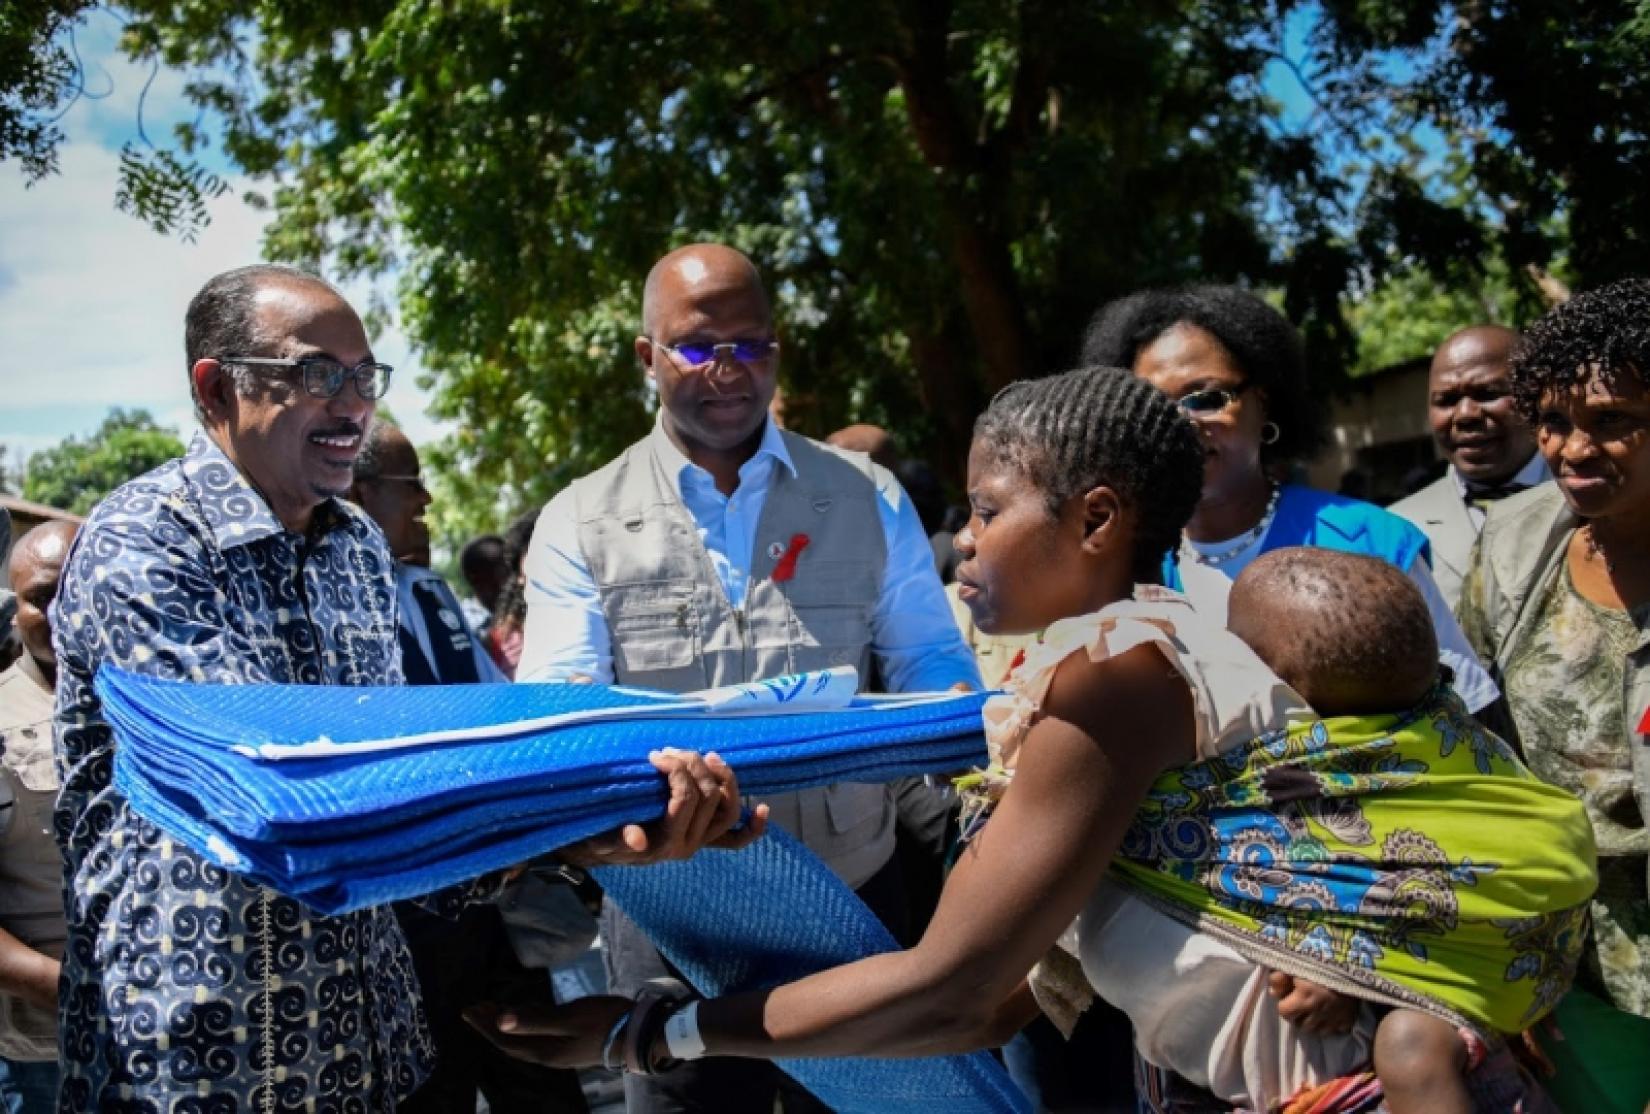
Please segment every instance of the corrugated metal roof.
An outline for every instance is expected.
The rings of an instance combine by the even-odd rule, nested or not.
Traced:
[[[81,523],[85,521],[85,517],[58,508],[9,495],[0,494],[0,508],[4,508],[15,518],[21,517],[39,520],[50,519],[63,520]]]

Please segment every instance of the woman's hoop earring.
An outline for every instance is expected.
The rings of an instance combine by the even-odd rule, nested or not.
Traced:
[[[1270,445],[1277,443],[1281,436],[1281,429],[1276,422],[1268,421],[1263,425],[1261,432],[1261,444]]]

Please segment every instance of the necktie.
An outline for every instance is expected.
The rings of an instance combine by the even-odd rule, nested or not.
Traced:
[[[1528,489],[1532,485],[1515,482],[1498,485],[1479,485],[1468,482],[1466,486],[1468,502],[1486,512],[1491,505],[1507,497]]]

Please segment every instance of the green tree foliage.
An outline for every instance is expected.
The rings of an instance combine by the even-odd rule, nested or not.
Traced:
[[[0,162],[16,161],[31,184],[55,172],[63,134],[58,122],[79,97],[106,95],[87,93],[87,71],[75,44],[75,31],[97,5],[83,0],[8,0],[0,6]],[[133,122],[139,137],[122,148],[115,199],[118,208],[161,231],[192,242],[210,220],[207,203],[227,191],[227,184],[192,157],[202,138],[193,125],[177,129],[176,150],[154,144],[144,130],[140,95],[138,115]],[[142,45],[132,38],[127,49],[140,53]]]
[[[1344,300],[1421,269],[1454,290],[1479,290],[1495,265],[1523,300],[1557,264],[1567,229],[1575,278],[1590,285],[1643,259],[1650,100],[1644,93],[1647,0],[1461,0],[1272,0],[1146,0],[1130,5],[1074,0],[565,0],[553,2],[354,0],[333,4],[132,0],[126,43],[136,57],[197,72],[191,94],[224,122],[228,156],[274,183],[269,253],[345,274],[394,274],[399,314],[434,381],[437,412],[460,431],[430,456],[446,531],[498,523],[507,511],[535,503],[645,430],[650,406],[632,356],[642,274],[664,249],[704,236],[748,249],[773,279],[785,344],[782,371],[793,426],[820,434],[852,419],[880,422],[954,476],[974,413],[1006,381],[1070,363],[1085,319],[1101,301],[1142,286],[1205,278],[1267,287],[1300,325],[1327,386],[1354,361],[1358,342]],[[1281,66],[1297,73],[1318,110],[1289,123],[1265,90]],[[1303,46],[1289,30],[1305,17],[1313,27]]]
[[[30,180],[41,178],[55,169],[56,149],[63,138],[54,118],[56,107],[73,93],[80,72],[66,35],[81,11],[91,6],[83,0],[9,0],[0,7],[0,161],[17,160]]]
[[[785,344],[782,372],[792,424],[819,434],[853,419],[881,422],[955,474],[976,412],[1003,383],[1070,363],[1085,319],[1101,301],[1141,285],[1210,277],[1285,286],[1297,317],[1323,316],[1325,336],[1346,348],[1337,306],[1353,260],[1327,226],[1333,191],[1309,139],[1280,133],[1258,77],[1267,63],[1252,4],[1175,0],[1104,6],[1081,0],[831,0],[816,4],[758,0],[433,5],[383,0],[339,5],[257,5],[256,82],[201,82],[196,91],[228,119],[230,154],[253,173],[279,174],[270,252],[361,273],[396,269],[401,317],[435,379],[438,411],[461,431],[432,457],[448,504],[528,505],[605,458],[646,428],[649,403],[631,353],[644,271],[662,251],[698,236],[732,241],[758,257],[775,285]],[[169,64],[234,68],[246,33],[224,4],[136,3],[133,40]]]
[[[1471,282],[1445,283],[1417,264],[1390,273],[1366,295],[1349,300],[1344,311],[1357,339],[1357,357],[1349,372],[1354,378],[1416,358],[1430,355],[1447,336],[1470,324],[1488,323],[1520,328],[1540,312],[1540,302],[1527,282],[1515,281],[1500,260],[1492,257],[1480,279]]]
[[[185,451],[174,430],[157,424],[146,410],[113,409],[98,429],[86,438],[71,437],[56,447],[32,453],[27,460],[22,493],[25,498],[84,515],[113,489]]]
[[[1458,0],[1321,0],[1325,15],[1313,36],[1323,68],[1320,93],[1330,118],[1349,125],[1351,131],[1410,137],[1416,129],[1432,129],[1446,144],[1445,170],[1433,181],[1449,195],[1445,204],[1413,173],[1373,195],[1386,211],[1390,239],[1377,246],[1397,265],[1419,258],[1441,276],[1477,272],[1493,257],[1512,270],[1539,276],[1555,264],[1568,268],[1583,287],[1645,272],[1650,248],[1650,195],[1631,186],[1650,172],[1650,0]]]

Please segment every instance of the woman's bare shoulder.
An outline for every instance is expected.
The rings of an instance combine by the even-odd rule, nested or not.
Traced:
[[[1044,716],[1062,720],[1081,730],[1105,748],[1150,739],[1155,745],[1144,749],[1162,759],[1160,769],[1194,760],[1196,751],[1193,696],[1185,680],[1155,644],[1147,643],[1097,662],[1082,654],[1072,654],[1058,666],[1042,706]]]

